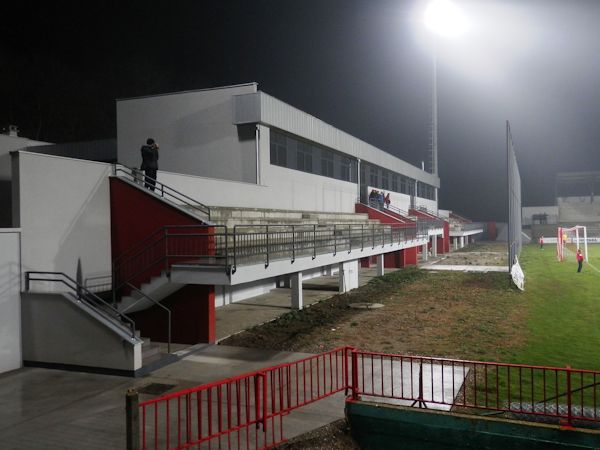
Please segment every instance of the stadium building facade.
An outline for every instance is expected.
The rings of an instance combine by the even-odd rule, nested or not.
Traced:
[[[128,374],[144,373],[142,336],[188,344],[215,341],[215,308],[264,293],[280,285],[291,287],[290,308],[302,308],[302,280],[337,273],[340,293],[357,287],[359,268],[375,264],[382,275],[385,267],[413,266],[421,258],[450,251],[450,222],[437,216],[440,179],[258,90],[255,83],[117,101],[117,164],[48,154],[25,148],[12,152],[1,168],[11,175],[11,226],[2,231],[6,280],[0,321],[11,339],[3,339],[0,372],[17,368],[22,364],[82,368]],[[139,173],[140,147],[149,136],[161,144],[156,191],[147,190]],[[376,189],[390,195],[390,205],[370,203],[369,195]],[[165,312],[168,308],[171,326],[165,327]],[[467,241],[475,229],[464,230]],[[5,327],[11,321],[21,327]]]

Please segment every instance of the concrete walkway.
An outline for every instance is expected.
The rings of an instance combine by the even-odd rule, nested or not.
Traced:
[[[123,449],[125,445],[125,393],[129,387],[142,388],[152,383],[171,385],[167,393],[270,366],[304,358],[307,354],[201,344],[177,352],[181,359],[144,377],[135,379],[123,377],[35,368],[26,368],[0,375],[0,449]],[[217,335],[220,339],[249,327],[271,320],[290,310],[290,289],[276,289],[270,293],[217,309]],[[285,418],[285,436],[290,438],[343,417],[344,400],[342,393],[297,410]],[[337,292],[337,276],[308,280],[304,285],[305,306],[330,297]],[[375,269],[361,269],[359,279],[361,286],[375,276]],[[140,401],[158,396],[141,394]]]

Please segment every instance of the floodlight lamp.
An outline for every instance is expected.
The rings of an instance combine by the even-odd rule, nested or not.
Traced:
[[[424,13],[425,24],[428,29],[438,35],[445,37],[455,37],[465,33],[468,28],[468,21],[458,6],[454,3],[448,0],[434,0],[429,3]]]

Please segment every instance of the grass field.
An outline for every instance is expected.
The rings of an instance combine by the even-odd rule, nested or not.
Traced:
[[[523,248],[521,262],[526,278],[525,290],[523,297],[527,304],[527,333],[525,344],[518,349],[512,358],[514,362],[560,366],[570,365],[576,368],[600,370],[600,353],[597,348],[600,341],[600,273],[585,262],[582,273],[576,273],[577,264],[573,255],[574,247],[569,245],[570,251],[565,261],[561,263],[557,262],[555,247],[547,244],[542,251],[538,246],[530,245]],[[589,261],[592,266],[600,269],[600,244],[589,245]]]

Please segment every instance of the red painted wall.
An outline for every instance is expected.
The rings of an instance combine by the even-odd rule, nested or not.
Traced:
[[[384,254],[384,267],[399,268],[403,267],[403,257],[402,250],[388,253]]]
[[[417,265],[417,247],[412,247],[403,250],[404,252],[404,265],[406,266],[413,265]]]
[[[115,177],[110,177],[111,226],[111,247],[113,260],[125,251],[142,241],[160,228],[169,225],[203,225],[202,221],[182,212],[176,208],[157,198]]]
[[[443,239],[443,253],[449,253],[450,249],[450,243],[449,226],[449,222],[445,220],[444,224]]]
[[[411,208],[410,210],[409,208],[409,214],[412,215],[423,218],[430,219],[436,219],[438,218],[428,213],[415,209]]]
[[[487,225],[487,232],[488,240],[492,241],[496,240],[497,235],[496,222],[488,222]]]
[[[367,213],[369,218],[378,220],[382,223],[387,224],[400,224],[404,221],[398,218],[402,216],[394,217],[391,212],[387,212],[380,211],[374,208],[369,207],[366,205],[358,203],[360,204],[355,204],[355,212],[360,213]]]
[[[204,285],[187,285],[162,301],[161,303],[171,310],[172,316],[172,342],[184,344],[209,343],[214,343],[216,339],[215,330],[215,307],[214,286]],[[147,337],[160,342],[168,342],[167,334],[168,314],[162,309],[155,306],[131,315],[143,337]]]

